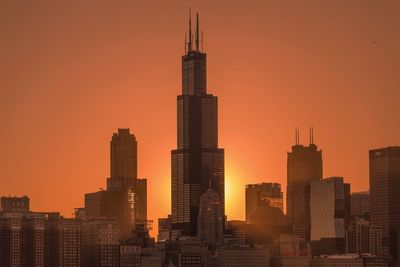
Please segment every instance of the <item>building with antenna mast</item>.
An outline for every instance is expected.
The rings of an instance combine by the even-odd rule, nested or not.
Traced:
[[[310,207],[310,184],[312,181],[321,180],[323,176],[322,153],[314,143],[313,135],[313,129],[311,126],[310,131],[310,142],[309,146],[300,145],[300,133],[297,127],[295,131],[295,144],[292,148],[292,152],[288,152],[287,163],[287,215],[290,223],[293,227],[293,233],[308,242],[310,241],[311,226]]]
[[[182,57],[182,94],[177,97],[177,149],[171,151],[171,172],[172,232],[174,237],[182,235],[196,236],[200,202],[200,197],[209,187],[209,181],[211,182],[210,187],[220,196],[222,211],[224,216],[224,150],[218,147],[218,130],[217,97],[207,93],[206,60],[206,54],[200,50],[200,42],[199,17],[196,13],[196,27],[193,39],[191,14],[189,20],[189,31],[187,41],[185,45],[185,53]]]

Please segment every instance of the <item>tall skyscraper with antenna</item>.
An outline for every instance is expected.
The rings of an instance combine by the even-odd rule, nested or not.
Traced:
[[[323,176],[322,155],[322,151],[318,149],[313,140],[313,129],[310,127],[310,142],[309,146],[304,146],[300,144],[300,136],[299,131],[296,127],[295,137],[296,141],[294,146],[292,146],[292,151],[288,152],[287,163],[287,215],[290,223],[292,224],[294,233],[298,236],[305,239],[306,241],[310,241],[311,226],[310,203],[310,182],[317,180],[321,180]]]
[[[218,147],[218,130],[217,97],[207,93],[206,72],[206,54],[200,49],[199,18],[196,13],[196,28],[193,43],[192,24],[191,17],[189,21],[189,35],[185,42],[185,54],[182,58],[182,94],[177,97],[177,149],[173,150],[171,163],[172,179],[171,193],[172,201],[172,229],[174,234],[196,236],[200,201],[200,197],[208,188],[210,183],[212,189],[219,194],[221,200],[222,214],[224,214],[224,150]]]

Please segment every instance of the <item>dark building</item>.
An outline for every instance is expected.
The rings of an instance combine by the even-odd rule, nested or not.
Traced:
[[[1,197],[1,207],[0,211],[9,212],[28,212],[30,211],[29,204],[30,200],[27,196],[19,197],[14,197],[8,196],[10,197]]]
[[[370,198],[370,220],[371,226],[378,226],[382,227],[382,250],[383,255],[391,255],[396,262],[400,260],[399,250],[400,210],[400,147],[386,147],[386,148],[371,150],[369,152]]]
[[[171,236],[172,226],[172,221],[171,214],[170,216],[169,214],[167,218],[158,218],[158,231],[157,240],[158,242],[170,240]]]
[[[136,224],[147,225],[147,179],[137,179],[137,141],[133,134],[130,133],[129,129],[118,129],[118,133],[114,133],[110,142],[111,176],[107,180],[107,190],[102,190],[97,192],[85,194],[85,210],[84,208],[85,219],[92,220],[105,219],[115,219],[120,223],[122,238],[129,238]]]
[[[117,133],[113,133],[112,139],[110,143],[110,177],[122,177],[129,178],[133,180],[137,178],[137,142],[135,136],[131,134],[129,129],[123,129],[119,128]]]
[[[256,212],[259,207],[263,207],[265,206],[277,208],[283,212],[283,194],[281,190],[281,185],[278,183],[263,183],[259,184],[250,184],[246,185],[245,193],[246,209],[245,214],[246,212],[246,222],[251,222],[252,215]]]
[[[58,213],[46,213],[30,212],[28,213],[2,213],[0,219],[0,266],[80,266],[80,252],[81,238],[80,221],[72,219],[61,218]]]
[[[104,220],[94,220],[82,222],[82,266],[99,266],[108,267],[119,266],[120,260],[120,249],[121,231],[119,223],[115,220],[102,219]]]
[[[304,146],[299,144],[299,134],[296,130],[296,144],[292,147],[292,151],[288,152],[287,167],[287,214],[289,222],[293,227],[293,233],[306,240],[307,242],[310,241],[311,222],[310,211],[310,183],[313,181],[317,181],[322,179],[323,170],[322,159],[322,153],[313,142],[313,132],[310,133],[310,146]]]
[[[45,266],[62,266],[75,267],[80,266],[81,260],[81,222],[78,220],[60,217],[58,213],[51,213],[47,215],[45,227]]]
[[[200,197],[200,208],[198,218],[198,230],[197,234],[202,243],[212,245],[223,244],[223,234],[224,216],[222,210],[221,202],[219,194],[214,191],[211,187]]]
[[[208,188],[210,180],[211,186],[220,196],[223,214],[224,214],[224,150],[218,147],[217,97],[207,93],[206,86],[206,54],[200,50],[200,43],[198,21],[198,16],[197,21],[194,44],[192,39],[191,18],[189,22],[189,41],[186,45],[186,52],[182,59],[182,94],[177,97],[177,149],[172,151],[172,174],[172,190],[171,194],[172,202],[172,227],[175,235],[190,235],[195,236],[197,232],[197,219],[199,211],[200,197]]]
[[[363,218],[356,218],[352,220],[350,225],[346,231],[346,253],[357,254],[362,255],[360,254],[365,254],[370,253],[370,232],[369,221]]]
[[[355,192],[351,194],[351,215],[352,217],[356,216],[358,217],[369,218],[369,191],[364,191],[366,192]]]

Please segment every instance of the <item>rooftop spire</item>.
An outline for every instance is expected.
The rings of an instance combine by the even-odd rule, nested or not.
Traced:
[[[199,17],[197,11],[196,14],[196,34],[195,32],[196,36],[195,41],[196,47],[196,51],[200,51],[199,42]]]
[[[189,39],[187,53],[190,53],[192,50],[192,42],[193,44],[192,37],[192,33],[191,18],[191,7],[189,10]]]

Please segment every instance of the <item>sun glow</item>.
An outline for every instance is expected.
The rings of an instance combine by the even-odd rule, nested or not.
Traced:
[[[225,210],[227,217],[228,215],[228,220],[238,219],[242,220],[244,219],[245,189],[243,180],[239,177],[241,176],[231,168],[227,168],[225,176]]]

